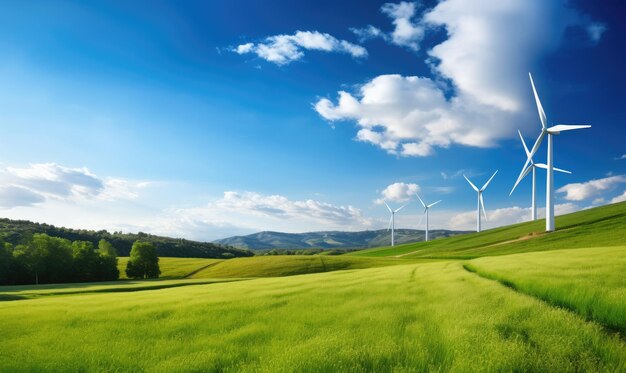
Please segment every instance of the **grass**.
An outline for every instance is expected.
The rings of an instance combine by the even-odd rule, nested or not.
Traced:
[[[222,259],[191,258],[161,257],[159,257],[159,264],[161,272],[161,279],[174,279],[187,277],[194,272],[203,268],[209,265],[223,261]],[[118,257],[118,268],[120,272],[120,279],[127,279],[125,272],[126,267],[129,257]]]
[[[556,217],[557,232],[544,234],[545,220],[541,220],[492,229],[478,233],[474,233],[425,242],[388,247],[370,249],[354,252],[346,255],[354,256],[377,257],[428,258],[441,258],[470,259],[484,256],[503,255],[518,253],[561,249],[624,245],[626,237],[626,202],[622,202]]]
[[[290,255],[286,256],[265,256],[231,259],[206,268],[189,277],[194,278],[225,278],[233,277],[238,278],[247,277],[277,277],[342,270],[367,268],[403,264],[407,263],[407,261],[391,258],[364,258],[341,256],[313,255]],[[416,262],[413,260],[408,262]]]
[[[225,372],[388,371],[623,371],[626,367],[626,346],[619,338],[606,335],[599,325],[587,322],[566,310],[559,309],[464,270],[460,262],[438,262],[325,273],[126,293],[90,294],[71,297],[56,297],[0,303],[0,319],[11,321],[0,323],[0,371],[221,371]]]
[[[238,279],[233,278],[229,279],[215,279],[203,278],[205,279],[183,280],[132,280],[105,282],[83,283],[59,284],[33,285],[7,286],[0,286],[0,301],[4,301],[30,299],[46,296],[73,295],[92,293],[129,292],[160,289],[175,287],[233,281]]]
[[[521,292],[537,297],[555,305],[573,310],[588,319],[594,320],[626,336],[626,246],[619,247],[578,249],[514,255],[504,257],[496,257],[482,258],[471,261],[466,267],[484,277],[496,280]]]

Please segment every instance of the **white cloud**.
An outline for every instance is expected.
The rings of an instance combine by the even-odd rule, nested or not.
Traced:
[[[591,41],[597,44],[600,40],[607,29],[607,27],[604,23],[598,22],[592,22],[587,26],[587,30],[589,37]]]
[[[624,154],[620,156],[615,158],[615,160],[622,160],[626,159],[626,154]]]
[[[317,31],[298,31],[292,35],[284,34],[266,37],[263,42],[242,44],[232,49],[234,53],[242,54],[253,53],[265,60],[280,65],[284,65],[300,59],[304,56],[303,50],[312,50],[330,52],[346,53],[356,58],[362,58],[367,56],[367,50],[361,46],[349,42],[344,40],[340,40],[327,33],[321,33]]]
[[[374,202],[377,204],[382,204],[386,201],[400,202],[404,202],[409,200],[414,197],[414,195],[420,191],[420,187],[416,184],[412,183],[397,182],[387,186],[381,193],[381,197]]]
[[[580,201],[592,198],[597,198],[602,192],[613,189],[617,185],[626,182],[626,176],[622,175],[618,175],[599,179],[592,180],[582,183],[574,183],[568,184],[558,189],[556,193],[565,193],[565,199],[571,201]]]
[[[428,51],[433,78],[392,74],[378,76],[360,86],[355,93],[340,91],[336,103],[327,98],[319,99],[314,109],[328,121],[353,120],[365,134],[359,133],[357,139],[370,142],[392,154],[408,156],[428,156],[438,147],[447,147],[454,144],[478,147],[494,147],[500,139],[513,136],[515,128],[524,127],[531,123],[532,104],[527,73],[538,59],[557,47],[567,26],[580,23],[580,19],[564,1],[546,2],[539,0],[509,0],[500,2],[476,0],[442,0],[432,9],[425,12],[420,21],[410,22],[415,13],[414,5],[407,3],[385,5],[386,14],[408,21],[414,30],[403,35],[414,35],[411,40],[415,44],[419,38],[418,23],[425,28],[445,28],[448,38]],[[357,35],[374,36],[377,31],[374,27],[358,31]]]
[[[493,210],[487,210],[488,221],[484,221],[484,216],[481,215],[483,227],[487,229],[508,225],[529,221],[531,217],[531,208],[522,208],[514,205],[513,207],[501,208]],[[474,230],[476,226],[476,210],[454,214],[450,219],[448,229],[457,230]],[[581,209],[573,203],[555,204],[555,215],[560,215],[567,214]],[[538,218],[545,218],[545,208],[538,208]]]
[[[622,202],[626,201],[626,189],[621,195],[617,196],[612,199],[611,198],[611,203],[615,203]]]
[[[131,183],[122,179],[111,178],[104,180],[91,173],[87,168],[71,168],[52,163],[37,163],[24,168],[14,167],[7,167],[0,171],[0,208],[13,208],[21,206],[30,206],[42,203],[49,200],[55,200],[74,201],[83,199],[102,199],[106,200],[127,199],[137,198],[136,190],[145,187],[146,183]]]
[[[418,20],[414,19],[416,15],[416,4],[411,2],[402,2],[398,3],[385,3],[381,8],[381,12],[391,18],[395,29],[387,34],[378,28],[370,25],[364,28],[351,28],[350,30],[358,37],[361,42],[365,41],[369,39],[380,38],[392,44],[399,46],[408,48],[417,52],[420,48],[420,43],[424,37],[425,31],[425,25]]]
[[[391,34],[391,42],[399,46],[404,46],[416,51],[419,49],[419,44],[424,36],[424,26],[417,22],[413,22],[412,19],[415,14],[415,3],[401,2],[397,4],[391,3],[387,3],[382,6],[381,11],[393,19],[392,23],[396,26]]]

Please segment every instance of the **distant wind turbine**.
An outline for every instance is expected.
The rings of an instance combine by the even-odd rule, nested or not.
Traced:
[[[429,237],[429,208],[441,202],[441,200],[438,201],[428,205],[427,206],[417,193],[415,193],[416,196],[424,207],[424,213],[426,217],[425,228],[425,241],[428,241]]]
[[[548,134],[547,165],[546,200],[546,231],[550,232],[555,230],[554,217],[554,183],[553,150],[553,136],[565,131],[587,128],[592,127],[589,125],[569,125],[559,124],[551,127],[547,127],[547,118],[537,93],[531,74],[529,73],[530,80],[540,119],[542,127],[541,132],[534,145],[522,169],[514,186],[514,189],[523,177],[523,174],[535,153],[538,149],[544,137]]]
[[[383,201],[391,214],[389,225],[387,230],[388,232],[390,228],[391,230],[391,246],[395,245],[394,237],[395,229],[395,214],[405,207],[408,203],[402,206],[395,210],[392,210],[387,203]]]
[[[484,200],[482,194],[489,184],[493,178],[494,178],[498,171],[496,170],[489,180],[487,181],[481,189],[479,189],[464,175],[463,175],[472,188],[476,191],[478,195],[477,212],[477,232],[481,232],[481,219],[480,210],[482,206],[483,213],[485,217],[485,221],[487,221],[487,217],[484,204]]]
[[[531,220],[537,220],[536,190],[536,168],[548,169],[546,164],[540,163],[534,163],[530,152],[526,144],[520,131],[518,130],[519,135],[526,154],[529,159],[530,157],[530,163],[528,167],[523,172],[520,181],[524,179],[530,172],[532,169],[532,195]],[[554,171],[570,174],[572,173],[569,171],[554,167]],[[518,184],[517,182],[509,194],[510,196],[515,189]]]

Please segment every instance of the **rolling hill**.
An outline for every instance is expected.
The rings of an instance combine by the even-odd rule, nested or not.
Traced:
[[[381,230],[362,231],[356,232],[330,231],[299,233],[286,233],[266,231],[244,236],[236,236],[213,241],[219,244],[254,250],[285,249],[302,249],[319,248],[323,249],[340,248],[367,248],[388,245],[390,234],[385,228]],[[396,229],[396,242],[401,244],[420,241],[424,240],[424,231],[409,229]],[[431,239],[455,236],[469,232],[464,231],[432,230],[429,232]]]
[[[111,233],[105,230],[93,231],[94,230],[73,229],[23,220],[15,220],[0,218],[0,236],[5,241],[14,245],[20,244],[36,233],[45,233],[51,236],[63,238],[73,241],[78,240],[92,242],[96,247],[100,239],[104,239],[113,244],[119,256],[128,256],[133,244],[137,239],[154,243],[158,256],[200,258],[223,258],[253,256],[252,252],[221,244],[188,240],[153,235],[141,232],[137,233],[127,233],[117,232]]]

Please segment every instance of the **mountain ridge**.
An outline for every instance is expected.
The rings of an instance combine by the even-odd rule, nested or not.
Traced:
[[[327,249],[339,248],[344,249],[368,248],[389,245],[390,232],[385,229],[369,230],[352,232],[335,230],[298,233],[288,233],[273,231],[263,231],[247,235],[233,236],[213,241],[214,243],[252,250],[291,249],[310,249],[314,248]],[[412,229],[396,229],[395,241],[399,244],[423,241],[425,231]],[[428,231],[430,238],[434,239],[468,233],[471,231],[457,231],[437,229]]]

